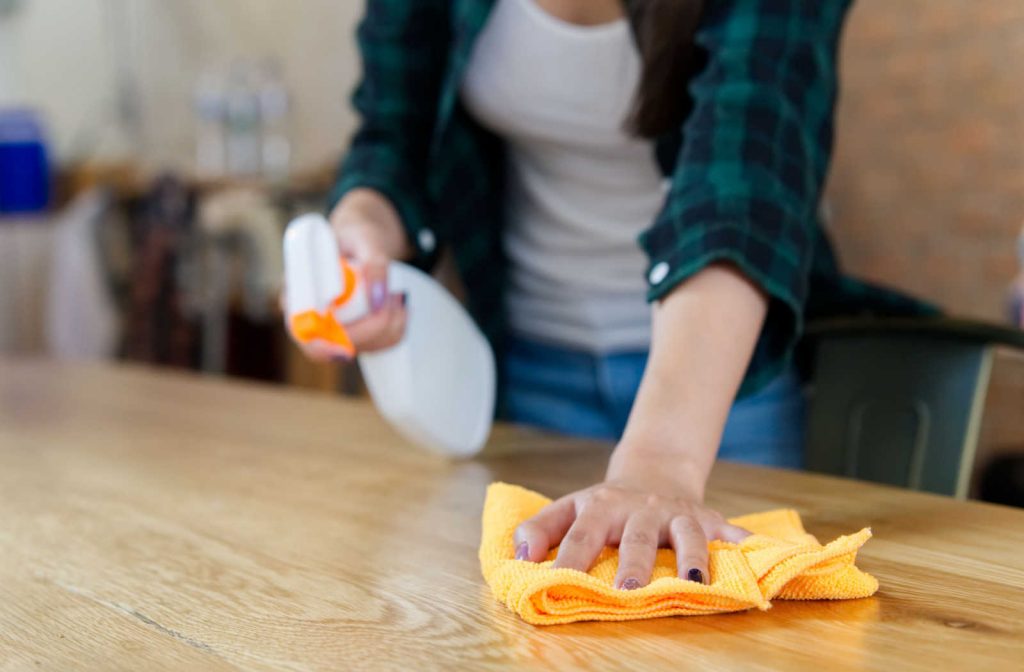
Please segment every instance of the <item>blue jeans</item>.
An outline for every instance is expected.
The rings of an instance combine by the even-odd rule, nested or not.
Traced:
[[[596,355],[514,337],[509,339],[504,365],[506,420],[569,435],[616,441],[622,434],[647,361],[647,352],[629,352],[604,355]],[[738,401],[733,405],[724,430],[718,458],[764,465],[798,468],[802,465],[805,401],[799,378],[794,371],[786,371],[756,394]]]

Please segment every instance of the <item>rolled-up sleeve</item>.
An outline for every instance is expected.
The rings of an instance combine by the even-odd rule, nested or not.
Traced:
[[[426,167],[446,62],[449,24],[447,0],[367,0],[365,15],[357,31],[358,45],[362,59],[363,75],[352,97],[353,105],[360,116],[360,122],[341,166],[338,179],[327,204],[332,208],[348,191],[363,187],[377,190],[390,200],[397,210],[417,256],[414,262],[429,267],[438,247],[434,232],[427,226],[430,221],[426,185]]]
[[[708,60],[689,86],[693,107],[684,127],[683,141],[664,209],[639,241],[649,256],[649,300],[656,300],[711,263],[731,262],[770,297],[769,313],[752,365],[762,374],[782,370],[801,332],[815,238],[816,214],[831,152],[836,88],[836,49],[849,0],[710,0],[695,39]],[[747,374],[741,394],[760,386],[767,377]]]

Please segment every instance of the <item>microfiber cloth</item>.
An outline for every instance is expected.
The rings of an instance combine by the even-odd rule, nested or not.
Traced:
[[[856,551],[872,536],[869,528],[822,545],[805,530],[796,511],[783,509],[733,518],[728,521],[753,533],[739,544],[717,541],[709,542],[710,585],[679,579],[673,550],[659,548],[651,583],[633,591],[612,587],[618,564],[618,550],[606,547],[588,572],[551,566],[558,549],[552,550],[546,561],[538,563],[514,559],[513,533],[518,525],[540,511],[551,500],[522,487],[498,482],[489,486],[484,507],[479,555],[483,574],[495,597],[531,625],[547,625],[583,621],[621,621],[669,616],[713,614],[753,609],[769,610],[771,599],[803,600],[864,598],[876,593],[878,580],[854,566]]]

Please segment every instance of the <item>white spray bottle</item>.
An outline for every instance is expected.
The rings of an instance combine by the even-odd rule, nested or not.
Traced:
[[[342,259],[328,221],[320,215],[307,214],[289,223],[284,238],[287,314],[287,326],[292,337],[300,343],[322,341],[356,356],[370,393],[379,412],[408,440],[448,456],[470,456],[481,450],[490,432],[495,404],[496,383],[495,358],[488,342],[458,301],[427,274],[403,263],[391,262],[388,272],[389,292],[406,292],[408,315],[406,330],[401,342],[386,350],[368,353],[356,353],[344,327],[370,312],[364,284],[358,270]]]

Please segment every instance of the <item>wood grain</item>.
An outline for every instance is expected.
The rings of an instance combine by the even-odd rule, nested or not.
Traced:
[[[876,536],[862,551],[861,565],[882,581],[878,597],[851,602],[779,603],[769,612],[614,624],[578,624],[540,629],[524,624],[493,601],[481,578],[476,553],[484,488],[495,479],[515,482],[556,496],[598,479],[609,448],[499,426],[484,458],[463,462],[446,462],[412,448],[390,431],[367,404],[311,393],[141,369],[0,360],[0,670],[162,670],[567,669],[590,668],[673,669],[1021,670],[1024,647],[1024,512],[835,479],[727,464],[716,466],[709,498],[728,515],[788,505],[798,508],[810,530],[824,538],[871,524]]]

